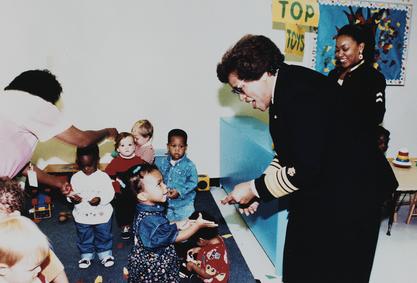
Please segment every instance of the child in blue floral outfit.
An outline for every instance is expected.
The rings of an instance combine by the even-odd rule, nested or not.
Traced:
[[[147,164],[142,166],[136,176],[131,179],[131,184],[132,188],[138,190],[137,196],[139,201],[137,205],[137,214],[133,228],[134,236],[134,245],[131,252],[128,257],[128,282],[162,282],[167,283],[180,281],[179,272],[179,263],[173,243],[186,240],[201,228],[210,227],[218,227],[214,222],[204,220],[201,215],[195,220],[186,220],[171,224],[165,216],[163,203],[167,201],[167,195],[168,191],[161,174],[156,166]]]
[[[187,148],[187,133],[181,129],[173,129],[168,134],[168,141],[167,146],[168,154],[166,158],[158,159],[155,162],[162,174],[165,182],[168,188],[168,198],[167,217],[171,222],[178,221],[188,218],[194,211],[194,202],[196,194],[195,189],[197,187],[198,177],[196,167],[192,161],[185,155]]]

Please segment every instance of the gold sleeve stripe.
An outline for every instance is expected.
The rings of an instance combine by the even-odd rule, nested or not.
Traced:
[[[285,184],[285,181],[283,180],[282,171],[284,170],[280,170],[276,172],[276,177],[278,181],[279,184]],[[281,185],[281,188],[288,193],[290,193],[294,191],[290,189],[289,190],[288,186],[285,186]]]
[[[282,167],[280,166],[282,165],[280,165],[278,160],[276,156],[271,162],[270,164],[264,172],[264,174],[267,174],[275,172]]]
[[[268,166],[275,168],[276,169],[274,170],[279,169],[282,167],[278,164],[272,163]]]
[[[278,160],[276,159],[275,159],[271,162],[270,166],[273,166],[277,168],[281,168],[281,165],[280,165]]]
[[[272,170],[271,166],[266,170],[264,179],[266,187],[273,196],[277,198],[281,197],[298,190],[298,188],[297,188],[291,184],[291,183],[288,179],[286,171],[286,167],[283,167],[279,169]]]

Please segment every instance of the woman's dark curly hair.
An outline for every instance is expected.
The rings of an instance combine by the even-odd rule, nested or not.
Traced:
[[[17,90],[24,91],[31,94],[39,97],[53,104],[55,104],[59,99],[62,91],[62,87],[54,75],[48,70],[30,70],[22,73],[13,80],[4,90]]]
[[[0,210],[4,213],[12,213],[16,211],[22,211],[24,203],[24,195],[22,190],[17,182],[8,178],[0,178]]]
[[[366,63],[371,64],[375,63],[375,36],[370,25],[366,24],[347,24],[338,30],[336,38],[343,35],[351,37],[357,44],[364,43],[363,55]]]
[[[275,74],[284,61],[284,57],[277,46],[267,37],[260,35],[252,35],[250,34],[243,37],[230,49],[224,54],[221,61],[217,66],[217,75],[219,80],[224,83],[228,83],[228,78],[230,74],[235,72],[239,79],[247,81],[252,81],[260,79],[265,72],[272,74]]]

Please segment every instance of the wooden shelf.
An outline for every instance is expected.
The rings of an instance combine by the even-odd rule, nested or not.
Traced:
[[[50,164],[45,167],[44,171],[51,174],[59,174],[74,173],[78,171],[79,171],[78,167],[75,163],[71,163],[69,164]],[[103,171],[104,171],[108,163],[100,163],[99,165],[99,169]]]

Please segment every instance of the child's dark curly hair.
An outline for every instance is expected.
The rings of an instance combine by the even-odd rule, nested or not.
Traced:
[[[154,171],[158,171],[159,173],[159,170],[157,166],[153,164],[149,164],[145,163],[147,164],[140,165],[140,169],[130,178],[130,189],[137,194],[138,193],[140,193],[143,189],[141,182],[141,181],[144,177],[146,175]]]
[[[76,150],[77,161],[81,156],[91,156],[95,159],[93,160],[99,160],[99,148],[97,144],[93,144],[86,147],[78,147]]]
[[[120,145],[121,140],[122,140],[127,137],[131,137],[132,139],[133,140],[134,140],[134,136],[130,133],[126,132],[120,132],[116,138],[115,143],[115,150],[117,150]]]
[[[171,141],[172,137],[182,137],[185,145],[187,145],[187,142],[188,138],[187,134],[184,130],[180,129],[173,129],[169,131],[168,136],[168,145]]]
[[[24,197],[23,191],[17,182],[8,178],[0,178],[0,211],[7,214],[12,213],[15,211],[23,211]]]

